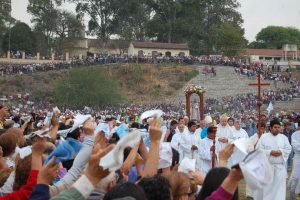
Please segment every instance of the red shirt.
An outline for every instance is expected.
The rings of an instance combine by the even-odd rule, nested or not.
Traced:
[[[28,178],[27,181],[26,185],[23,186],[18,190],[4,196],[0,197],[0,200],[28,200],[30,195],[33,191],[35,186],[37,183],[37,179],[39,171],[37,170],[31,170]]]

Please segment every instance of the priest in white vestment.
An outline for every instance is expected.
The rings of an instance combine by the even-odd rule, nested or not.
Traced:
[[[216,135],[220,148],[220,150],[223,150],[228,144],[229,143],[233,140],[233,134],[232,130],[227,123],[228,119],[229,118],[225,115],[222,115],[220,118],[220,124],[217,125],[217,131]]]
[[[180,144],[180,148],[182,152],[182,158],[186,157],[192,159],[196,159],[196,163],[198,163],[198,151],[200,139],[200,136],[194,133],[197,127],[196,123],[194,121],[190,121],[188,125],[188,132],[184,132],[182,136],[182,140]]]
[[[198,168],[204,176],[207,174],[212,167],[212,161],[213,149],[214,151],[215,153],[215,168],[218,164],[217,159],[218,161],[217,157],[219,149],[218,143],[215,144],[215,148],[214,150],[213,148],[213,141],[216,136],[216,127],[209,127],[207,131],[208,133],[207,137],[201,140],[200,141],[198,154],[199,156],[199,161]]]
[[[286,200],[286,186],[287,172],[285,166],[285,164],[288,158],[292,148],[286,136],[280,133],[280,129],[281,127],[280,122],[276,120],[272,120],[270,123],[270,133],[263,134],[260,138],[257,145],[257,149],[262,149],[266,154],[268,158],[273,171],[274,177],[272,181],[265,187],[259,190],[254,191],[253,195],[255,200]]]
[[[292,134],[291,141],[294,153],[293,164],[293,170],[290,178],[289,185],[291,192],[291,198],[292,200],[296,200],[296,196],[300,194],[300,129],[298,126],[298,130]]]
[[[257,142],[258,144],[259,139],[261,136],[261,135],[266,133],[266,126],[265,122],[261,122],[260,127],[260,134],[258,133],[256,133],[249,138],[249,141],[248,152],[254,151],[256,148]],[[246,197],[252,197],[253,199],[253,192],[247,184],[246,185]],[[246,132],[247,136],[249,135]]]
[[[171,147],[176,150],[179,154],[179,161],[180,163],[183,158],[183,153],[180,147],[180,143],[181,143],[185,127],[185,125],[183,124],[179,124],[178,126],[179,132],[175,133],[172,138],[171,143]]]
[[[236,140],[234,139],[245,138],[249,138],[248,134],[247,133],[244,129],[241,128],[241,121],[239,120],[235,120],[234,124],[233,133],[233,139]]]

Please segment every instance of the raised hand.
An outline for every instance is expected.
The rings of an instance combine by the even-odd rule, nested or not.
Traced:
[[[105,148],[100,148],[102,147],[98,144],[96,144],[89,158],[87,170],[86,170],[85,174],[92,184],[95,186],[100,182],[100,180],[107,176],[109,173],[108,168],[107,170],[103,170],[103,168],[99,166],[100,160],[103,157],[113,149],[114,145],[109,145],[109,146]]]
[[[57,175],[57,172],[59,167],[58,163],[56,166],[55,163],[56,158],[54,156],[47,165],[42,167],[42,168],[39,173],[37,181],[38,184],[42,184],[49,185],[53,183],[53,181]]]
[[[93,135],[94,134],[95,124],[94,126],[94,121],[91,119],[89,119],[85,121],[83,125],[83,130],[85,134],[89,135]]]
[[[219,152],[219,158],[220,160],[224,160],[227,161],[229,159],[233,152],[234,146],[233,144],[228,144],[224,149]]]
[[[160,141],[162,134],[162,132],[160,128],[159,121],[158,119],[154,119],[152,122],[151,127],[150,125],[150,130],[149,132],[151,141]]]

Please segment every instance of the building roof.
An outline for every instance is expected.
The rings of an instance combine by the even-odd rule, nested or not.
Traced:
[[[147,41],[147,42],[136,41],[132,41],[133,46],[137,48],[145,48],[162,49],[174,49],[185,50],[189,50],[187,43],[163,43]]]
[[[279,49],[246,49],[245,54],[246,55],[257,55],[262,56],[279,57],[283,57],[285,55],[283,50]],[[292,56],[294,52],[289,52],[288,51],[287,56]],[[299,57],[300,55],[300,50],[298,50],[298,52],[297,53]]]
[[[88,47],[100,48],[117,49],[127,49],[129,45],[129,42],[124,40],[112,40],[112,39],[105,42],[99,39],[88,39]]]

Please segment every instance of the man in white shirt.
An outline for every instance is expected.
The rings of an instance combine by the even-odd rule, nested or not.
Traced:
[[[209,127],[207,131],[208,133],[207,137],[203,138],[205,139],[200,140],[198,155],[199,155],[199,162],[198,167],[204,176],[205,176],[212,167],[212,156],[214,151],[215,153],[215,168],[217,165],[217,157],[219,148],[217,142],[214,147],[213,144],[213,142],[216,136],[217,127]]]
[[[294,153],[293,164],[293,169],[292,174],[290,178],[289,185],[291,192],[291,198],[292,200],[296,200],[296,195],[299,195],[300,193],[300,127],[298,127],[298,130],[292,134],[291,139],[291,141]]]
[[[230,117],[230,119],[229,117],[227,122],[230,128],[232,128],[234,131],[234,125],[235,121],[234,118]]]
[[[280,133],[280,129],[281,127],[280,122],[276,120],[272,120],[270,123],[270,133],[263,134],[260,138],[256,148],[263,150],[266,154],[269,160],[272,169],[273,175],[273,180],[265,187],[259,190],[254,191],[254,199],[261,200],[259,199],[268,200],[286,200],[286,182],[287,174],[285,164],[288,158],[292,148],[286,136]]]
[[[220,146],[220,150],[223,150],[227,145],[227,144],[233,140],[233,135],[232,130],[227,123],[228,119],[227,115],[222,115],[220,118],[220,124],[217,125],[217,131],[216,135],[218,139],[218,142]]]
[[[198,159],[198,148],[200,140],[200,136],[194,133],[197,127],[196,123],[194,121],[190,121],[188,125],[188,132],[184,132],[182,136],[182,142],[180,143],[180,147],[182,150],[182,158],[187,157],[191,159],[196,159],[196,163]]]
[[[240,120],[236,120],[234,123],[233,132],[233,139],[236,140],[234,139],[245,138],[249,138],[247,132],[243,129],[241,129],[241,122]]]
[[[181,143],[185,127],[184,124],[179,124],[178,126],[179,132],[176,132],[173,136],[171,142],[171,147],[179,153],[179,161],[180,163],[183,158],[183,154],[182,151],[180,147],[180,143]]]

